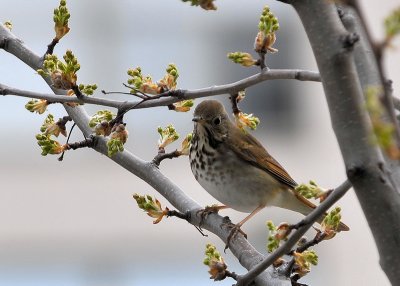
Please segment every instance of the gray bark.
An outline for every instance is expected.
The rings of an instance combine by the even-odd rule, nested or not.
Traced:
[[[399,269],[400,261],[400,201],[400,196],[396,188],[391,182],[386,163],[379,148],[370,144],[371,126],[368,115],[364,108],[365,104],[363,94],[352,51],[344,47],[344,40],[348,35],[339,18],[334,2],[326,1],[302,0],[291,1],[291,3],[299,15],[306,31],[314,53],[321,76],[329,108],[333,128],[337,138],[346,167],[348,177],[354,188],[374,237],[379,253],[381,266],[393,285],[397,285],[400,280],[400,273]]]

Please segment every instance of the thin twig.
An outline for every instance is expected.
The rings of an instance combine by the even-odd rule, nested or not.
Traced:
[[[130,94],[138,97],[142,99],[146,99],[152,97],[149,95],[144,93],[136,88],[131,86],[124,83],[122,83],[124,87],[128,88],[136,92],[134,93],[130,93]]]
[[[67,145],[69,142],[69,140],[73,130],[76,125],[75,123],[74,123],[71,128],[68,134],[67,140],[66,143]],[[65,150],[64,150],[61,155],[58,159],[58,161],[63,161],[65,153]],[[70,117],[68,116],[64,116],[66,117],[62,117],[65,118]],[[72,121],[72,118],[71,119]],[[65,125],[64,126],[65,128]]]
[[[160,149],[157,155],[156,155],[152,161],[152,163],[158,167],[160,167],[159,166],[161,162],[162,161],[166,159],[171,159],[176,158],[182,155],[182,154],[180,151],[176,150],[172,152],[166,154],[164,149],[161,150]]]
[[[128,95],[133,95],[133,94],[128,92],[112,91],[108,92],[104,90],[101,90],[101,93],[105,95],[117,94]]]
[[[309,248],[318,244],[324,240],[326,238],[327,234],[328,233],[318,231],[314,238],[311,240],[306,242],[298,247],[295,251],[299,253],[301,253],[305,251]]]
[[[240,113],[241,111],[238,106],[238,99],[237,101],[239,94],[237,93],[233,94],[230,97],[232,108],[232,113],[236,115]]]
[[[45,57],[47,55],[52,55],[55,47],[59,42],[59,39],[55,38],[54,38],[51,43],[47,46],[47,49],[45,53]]]
[[[302,237],[318,218],[319,218],[335,203],[349,190],[351,186],[350,182],[347,180],[343,183],[332,192],[325,201],[324,201],[315,209],[301,221],[300,225],[302,225],[299,229],[294,232],[287,241],[264,260],[257,265],[247,273],[238,277],[238,283],[234,286],[245,286],[255,279],[259,274],[272,265],[274,261],[285,254],[289,252],[298,241]]]

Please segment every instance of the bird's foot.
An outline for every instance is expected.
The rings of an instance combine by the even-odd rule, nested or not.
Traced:
[[[241,229],[241,224],[236,224],[236,225],[230,222],[228,222],[224,224],[224,225],[231,229],[231,230],[227,238],[226,244],[224,250],[224,252],[230,247],[231,243],[231,242],[239,233],[242,234],[247,240],[247,234],[243,231]]]
[[[228,207],[223,205],[222,206],[214,205],[210,205],[212,206],[207,206],[203,209],[200,210],[196,212],[197,213],[195,214],[200,216],[199,228],[201,229],[205,219],[206,219],[208,215],[213,213],[217,213],[222,209],[224,209]]]

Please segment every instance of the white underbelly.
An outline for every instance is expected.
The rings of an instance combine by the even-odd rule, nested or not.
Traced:
[[[250,213],[260,206],[274,205],[279,206],[283,203],[284,196],[287,192],[287,189],[274,178],[266,172],[250,165],[244,168],[242,165],[236,166],[230,162],[224,162],[227,167],[225,172],[214,171],[220,167],[217,165],[213,166],[211,170],[205,170],[199,173],[197,179],[202,187],[215,198],[223,204],[238,211]],[[210,175],[212,172],[215,176]]]

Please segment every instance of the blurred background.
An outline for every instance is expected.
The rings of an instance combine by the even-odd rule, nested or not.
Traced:
[[[101,285],[217,285],[207,277],[207,268],[202,263],[206,243],[214,243],[221,252],[224,246],[213,234],[203,238],[193,226],[174,218],[166,219],[157,225],[137,207],[132,197],[133,192],[156,195],[164,205],[170,205],[148,185],[103,156],[91,150],[80,150],[67,153],[62,163],[54,156],[42,157],[34,137],[46,116],[29,113],[24,107],[28,99],[7,96],[0,98],[1,141],[0,145],[0,285],[25,286],[42,285],[94,286]],[[141,66],[144,74],[151,74],[155,80],[161,78],[168,63],[173,62],[180,68],[179,88],[192,89],[232,82],[259,72],[257,68],[245,68],[228,61],[226,54],[233,51],[252,51],[259,16],[264,5],[268,3],[281,23],[276,46],[280,53],[268,55],[267,65],[271,68],[290,68],[316,70],[315,60],[300,21],[292,8],[277,1],[216,1],[218,12],[207,12],[176,0],[155,0],[85,1],[69,0],[71,31],[54,50],[59,55],[71,48],[81,64],[79,83],[97,83],[100,90],[123,90],[122,83],[127,81],[126,69]],[[298,183],[313,179],[326,188],[337,187],[345,178],[345,171],[336,140],[331,127],[327,106],[320,83],[285,81],[265,82],[247,90],[247,97],[241,106],[244,112],[253,113],[262,120],[255,134]],[[369,229],[352,189],[339,203],[343,210],[343,219],[352,230],[314,247],[319,256],[319,263],[301,282],[313,285],[390,285],[379,266],[377,252]],[[52,13],[59,1],[20,0],[8,1],[1,0],[0,21],[12,20],[13,32],[38,54],[43,54],[54,35]],[[157,127],[173,123],[182,137],[192,130],[191,112],[183,114],[169,111],[165,108],[131,111],[126,118],[130,135],[126,148],[147,161],[157,153]],[[51,91],[35,72],[4,51],[0,51],[0,82],[9,86],[40,92]],[[161,170],[201,205],[209,205],[217,202],[194,180],[186,157],[162,162]],[[265,221],[296,223],[302,216],[275,208],[267,208],[243,227],[253,245],[264,254],[267,237]],[[383,18],[398,4],[397,0],[375,1],[369,0],[362,3],[373,34],[378,40],[383,34]],[[400,40],[386,54],[385,62],[388,73],[394,81],[395,95],[399,87],[400,77],[398,68]],[[225,256],[230,270],[241,274],[245,272],[228,250]],[[238,223],[245,215],[228,209],[222,213]],[[53,105],[48,110],[57,117],[65,116],[64,108]],[[72,140],[82,140],[82,135],[75,129]],[[229,108],[229,103],[225,95],[217,97]],[[92,114],[99,108],[87,106],[88,113]],[[217,284],[232,285],[233,281],[228,279]],[[133,98],[113,96],[118,99],[133,100]]]

